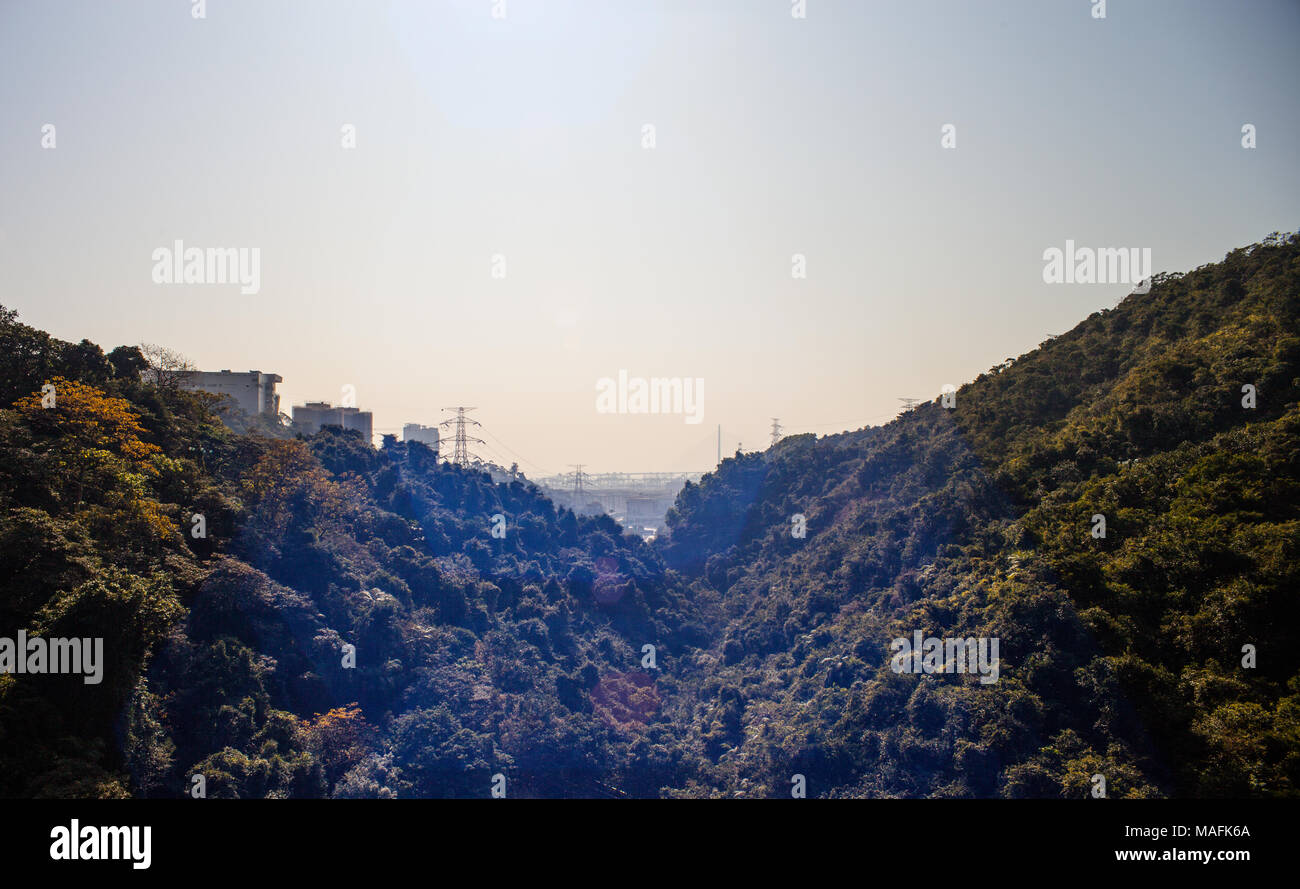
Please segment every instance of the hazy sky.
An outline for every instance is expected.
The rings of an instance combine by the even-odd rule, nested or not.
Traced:
[[[580,462],[592,471],[709,470],[720,423],[725,453],[766,446],[771,416],[791,431],[827,433],[888,420],[902,395],[931,398],[1116,302],[1130,286],[1043,283],[1043,251],[1051,246],[1150,247],[1156,271],[1192,269],[1273,231],[1300,228],[1300,2],[1111,0],[1098,20],[1091,0],[896,2],[807,0],[805,20],[791,17],[791,0],[505,0],[505,19],[493,18],[494,0],[416,3],[208,0],[205,19],[194,19],[190,2],[0,2],[0,302],[58,337],[112,346],[154,341],[182,351],[201,368],[279,372],[283,405],[338,398],[348,384],[381,431],[443,419],[442,406],[475,405],[493,456],[537,476]],[[236,284],[154,284],[152,252],[179,239],[188,246],[259,248],[261,292],[245,296]],[[702,423],[668,415],[597,414],[596,382],[625,369],[630,376],[704,379]],[[806,279],[791,277],[794,253],[806,256]],[[1244,124],[1256,126],[1257,148],[1242,148]],[[941,147],[943,125],[956,126],[956,148]],[[43,125],[55,125],[56,148],[42,148]],[[343,148],[343,125],[355,126],[355,149]],[[493,255],[505,258],[505,278],[493,277]],[[643,148],[644,125],[654,126],[654,148]]]

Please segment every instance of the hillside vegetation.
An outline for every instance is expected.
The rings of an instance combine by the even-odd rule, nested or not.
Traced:
[[[790,796],[792,775],[805,775],[809,796],[1087,796],[1102,775],[1108,796],[1294,796],[1300,783],[1300,667],[1289,656],[1300,640],[1300,330],[1300,237],[1276,236],[1185,275],[1159,275],[1153,287],[961,387],[950,410],[936,400],[881,426],[823,438],[791,436],[764,453],[738,454],[679,496],[667,535],[649,546],[608,520],[556,509],[537,488],[440,463],[423,444],[388,441],[377,451],[355,433],[330,428],[304,441],[272,427],[238,434],[219,421],[214,400],[149,377],[140,349],[60,342],[0,311],[0,637],[104,637],[104,682],[88,686],[80,676],[0,675],[0,795],[181,797],[202,774],[208,796],[487,797],[503,775],[508,796]],[[890,640],[917,632],[936,637],[997,637],[1000,677],[898,674],[890,670]]]
[[[792,437],[766,453],[740,456],[680,495],[664,551],[670,565],[697,579],[697,600],[725,630],[697,684],[697,742],[721,754],[710,759],[707,787],[783,795],[794,772],[807,775],[810,795],[1085,796],[1103,775],[1109,796],[1294,795],[1300,780],[1300,670],[1290,655],[1300,638],[1300,335],[1300,240],[1275,236],[1187,274],[1158,276],[1152,289],[962,386],[951,409],[928,403],[879,428],[823,438]],[[917,630],[936,637],[998,637],[1001,679],[985,686],[969,675],[902,675],[889,670],[889,641]],[[807,538],[791,535],[792,515],[806,515]],[[1243,407],[1245,384],[1256,387],[1256,407]],[[1245,645],[1256,647],[1256,666],[1243,667]],[[1098,513],[1106,518],[1106,537],[1091,534]]]

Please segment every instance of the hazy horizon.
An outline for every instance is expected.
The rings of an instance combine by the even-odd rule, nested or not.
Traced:
[[[8,198],[0,212],[1,303],[57,337],[111,347],[151,341],[184,353],[199,369],[277,372],[282,406],[339,398],[348,384],[380,433],[446,420],[445,405],[475,405],[489,445],[476,452],[538,477],[583,462],[588,472],[712,469],[720,423],[724,454],[766,447],[772,416],[789,432],[826,434],[888,421],[904,395],[929,400],[1118,302],[1130,284],[1045,284],[1043,251],[1065,246],[1150,249],[1153,271],[1187,271],[1300,221],[1300,108],[1287,97],[1300,72],[1294,44],[1300,4],[1108,3],[1106,19],[1093,19],[1090,3],[914,3],[899,7],[807,0],[807,19],[792,19],[790,2],[632,5],[508,0],[506,18],[493,18],[494,2],[262,4],[211,0],[198,20],[187,2],[5,4],[0,10],[0,186]],[[259,249],[260,292],[244,295],[237,284],[154,284],[152,252],[180,240],[191,246]],[[705,381],[698,424],[678,414],[598,414],[598,381],[620,373]],[[791,277],[793,255],[806,256],[806,278]],[[941,146],[946,124],[955,126],[956,148]],[[57,145],[43,148],[45,125],[56,126]],[[1258,136],[1255,148],[1242,147],[1245,124]]]

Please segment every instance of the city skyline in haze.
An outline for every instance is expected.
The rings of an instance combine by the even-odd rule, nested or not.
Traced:
[[[589,472],[710,470],[723,427],[723,454],[766,447],[773,416],[787,432],[827,434],[888,421],[904,396],[929,400],[1117,303],[1134,283],[1048,283],[1046,251],[1095,250],[1100,279],[1106,250],[1143,250],[1155,272],[1191,270],[1276,230],[1294,230],[1300,217],[1300,108],[1289,94],[1299,79],[1300,4],[1284,2],[1119,2],[1056,2],[866,4],[825,0],[756,2],[627,2],[274,3],[208,0],[199,19],[191,2],[4,4],[0,17],[0,262],[3,302],[26,324],[103,347],[155,342],[184,354],[200,369],[279,373],[281,408],[354,394],[380,434],[448,419],[444,406],[476,405],[487,457],[538,477],[582,463]],[[243,250],[220,283],[160,282],[156,253],[174,246]],[[655,412],[637,410],[636,381],[672,380]]]

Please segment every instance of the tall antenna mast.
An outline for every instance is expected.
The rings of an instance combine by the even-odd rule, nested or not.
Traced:
[[[464,467],[470,465],[471,455],[468,450],[468,442],[474,442],[480,444],[486,444],[483,440],[467,435],[466,430],[466,425],[481,426],[479,422],[467,417],[468,412],[477,409],[474,407],[444,407],[444,411],[456,410],[457,416],[441,422],[439,426],[448,426],[454,423],[455,427],[453,456],[451,462],[458,466]]]

